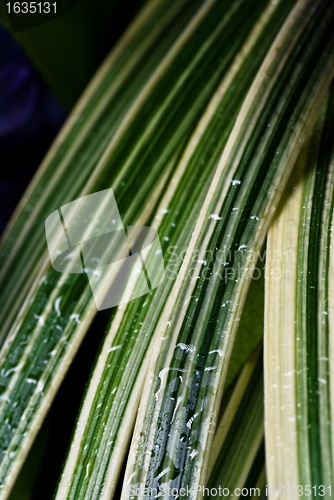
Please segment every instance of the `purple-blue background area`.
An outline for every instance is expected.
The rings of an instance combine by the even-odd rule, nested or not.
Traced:
[[[56,134],[66,119],[66,113],[46,85],[21,48],[7,31],[0,24],[0,236],[4,230],[13,212],[28,184],[43,158]]]

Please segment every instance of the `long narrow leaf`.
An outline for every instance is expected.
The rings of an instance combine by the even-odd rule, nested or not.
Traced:
[[[334,156],[332,134],[334,119],[333,88],[322,107],[313,133],[298,162],[298,167],[283,207],[269,232],[266,277],[266,317],[265,340],[266,404],[266,436],[268,478],[271,489],[275,486],[280,496],[284,495],[284,484],[291,487],[285,494],[288,498],[304,492],[305,496],[330,498],[333,479],[332,414],[331,407],[333,403],[331,372],[329,363],[331,339],[333,335],[331,318],[332,304],[330,294],[330,264],[333,257],[332,243],[334,196],[333,185],[334,177],[333,160]]]
[[[264,439],[264,415],[263,392],[263,366],[262,353],[258,348],[250,358],[243,369],[217,430],[210,459],[209,470],[209,478],[206,486],[212,494],[216,490],[224,490],[224,496],[233,496],[238,487],[240,494],[245,485]]]

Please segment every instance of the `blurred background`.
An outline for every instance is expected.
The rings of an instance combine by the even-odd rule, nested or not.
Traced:
[[[9,32],[0,25],[0,148],[1,152],[0,187],[1,208],[0,213],[0,233],[3,232],[9,219],[33,175],[44,156],[56,134],[66,119],[67,113],[50,90],[28,57]]]
[[[13,20],[8,19],[8,0],[0,0],[0,143],[1,157],[0,180],[0,235],[2,234],[23,193],[63,123],[98,67],[140,8],[143,0],[131,0],[125,3],[118,0],[84,0],[68,1],[63,4],[65,14],[53,20],[34,26],[36,15],[29,15],[32,27],[13,32]]]

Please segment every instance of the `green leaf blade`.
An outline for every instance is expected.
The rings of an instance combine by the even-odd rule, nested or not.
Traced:
[[[251,264],[241,250],[246,246],[249,252],[261,245],[281,189],[287,179],[297,155],[299,135],[304,133],[306,124],[316,112],[315,87],[318,91],[319,102],[329,84],[329,79],[320,92],[324,81],[317,70],[309,80],[303,79],[293,60],[300,57],[300,48],[317,32],[315,20],[300,2],[287,21],[264,64],[263,74],[271,83],[263,83],[261,71],[249,94],[254,100],[247,100],[225,149],[222,161],[213,181],[216,194],[206,200],[202,216],[195,229],[188,251],[188,256],[199,247],[201,258],[205,249],[219,247],[224,243],[226,258],[230,250],[239,249],[234,261],[234,269],[239,263],[242,271],[236,280],[225,285],[215,279],[206,284],[201,280],[195,285],[185,274],[187,267],[183,266],[174,288],[179,290],[167,304],[160,324],[165,340],[162,347],[156,342],[153,368],[149,371],[147,380],[153,388],[144,392],[124,483],[135,487],[144,483],[146,488],[157,488],[162,471],[167,471],[163,481],[176,487],[195,486],[205,481],[206,459],[210,445],[210,425],[215,419],[215,403],[220,397],[224,372],[246,289]],[[262,136],[264,125],[262,118],[257,119],[261,102],[268,105],[268,117],[273,128]],[[194,354],[180,360],[175,354],[176,346],[181,343],[196,346]],[[309,68],[316,55],[314,44],[309,52],[303,49],[303,67],[309,76]],[[179,411],[179,421],[175,425],[171,422],[173,403],[180,396],[184,402]],[[247,207],[242,218],[233,223],[228,216],[233,206]],[[287,51],[286,64],[274,64],[275,59],[280,57],[280,50]],[[187,306],[187,313],[182,310],[191,296],[198,298],[197,305]],[[229,313],[219,312],[222,303],[232,303]],[[288,91],[294,103],[293,107],[284,107]],[[220,353],[215,366],[208,355],[213,352]],[[177,383],[174,371],[182,371],[182,381]],[[210,213],[213,219],[223,220],[210,228]],[[323,32],[323,43],[328,47],[327,28]],[[122,498],[132,497],[125,485]],[[254,214],[259,222],[247,222]],[[283,116],[286,127],[278,127]],[[199,453],[192,459],[189,449]],[[241,161],[241,155],[246,153],[247,162]],[[291,83],[287,86],[286,79],[288,74]],[[284,77],[282,83],[278,80],[281,73]],[[213,366],[214,372],[206,373]],[[298,27],[296,33],[291,26]],[[284,158],[276,156],[278,151]],[[306,20],[300,26],[301,18]],[[277,103],[277,95],[282,98]],[[235,188],[241,184],[240,190]]]

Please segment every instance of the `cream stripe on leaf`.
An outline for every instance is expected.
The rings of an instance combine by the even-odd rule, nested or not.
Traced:
[[[267,466],[269,486],[283,487],[286,483],[293,487],[285,496],[293,497],[298,485],[309,485],[311,493],[306,492],[306,496],[330,498],[333,481],[332,412],[333,402],[330,362],[331,358],[330,348],[333,334],[330,318],[333,307],[330,291],[331,264],[333,249],[331,242],[333,222],[334,196],[334,154],[332,136],[334,120],[334,93],[332,88],[323,104],[313,132],[298,161],[298,167],[281,210],[269,232],[268,241],[266,292],[265,365]],[[285,497],[281,489],[278,498]]]

